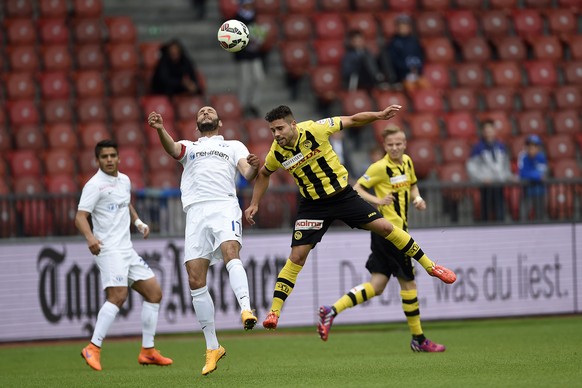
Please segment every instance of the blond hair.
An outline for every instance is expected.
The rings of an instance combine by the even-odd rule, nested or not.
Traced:
[[[404,134],[404,132],[401,128],[393,124],[388,126],[382,131],[382,138],[385,139],[389,136],[401,132]]]

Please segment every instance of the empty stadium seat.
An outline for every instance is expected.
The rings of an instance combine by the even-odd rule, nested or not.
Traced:
[[[210,96],[210,105],[216,109],[217,113],[221,120],[232,119],[238,119],[242,118],[242,109],[241,104],[236,94],[228,93],[224,93]]]
[[[165,171],[154,171],[149,174],[149,183],[148,187],[155,188],[165,189],[176,188],[180,188],[180,182],[178,178],[175,173],[169,173]]]
[[[460,112],[447,113],[444,117],[446,131],[449,137],[457,138],[474,139],[477,135],[477,129],[475,125],[474,116],[468,112]]]
[[[531,44],[533,48],[534,56],[536,59],[543,60],[548,60],[556,62],[561,60],[563,56],[562,44],[557,36],[539,36],[531,40]]]
[[[373,14],[368,12],[356,12],[354,13],[350,12],[345,14],[345,18],[347,23],[348,31],[357,30],[361,32],[367,40],[375,40],[377,36],[377,25],[376,20]]]
[[[417,0],[387,0],[386,2],[389,9],[396,10],[394,11],[401,12],[408,12],[410,13],[415,11],[416,7]]]
[[[508,87],[519,87],[522,83],[521,69],[518,62],[512,61],[504,61],[500,62],[490,62],[488,65],[492,78],[494,84],[499,86]]]
[[[480,10],[480,21],[482,30],[484,35],[489,39],[498,37],[502,37],[507,36],[510,30],[511,23],[506,12],[497,9],[495,10]]]
[[[14,72],[32,72],[38,70],[39,66],[39,61],[38,56],[35,45],[19,45],[17,46],[10,46],[6,48],[6,52],[8,57],[8,62],[10,69]]]
[[[376,90],[372,92],[377,105],[378,109],[383,109],[391,105],[400,105],[404,107],[409,106],[408,100],[406,96],[403,92],[393,91],[378,91]]]
[[[32,99],[36,96],[36,83],[31,73],[25,72],[12,72],[2,75],[5,81],[7,98],[11,100]]]
[[[152,42],[140,42],[138,48],[140,54],[141,62],[142,67],[150,70],[154,70],[159,61],[161,54],[160,50],[162,45],[160,42],[154,41]]]
[[[108,120],[108,111],[105,106],[104,102],[102,98],[88,98],[86,99],[81,99],[76,102],[76,107],[77,117],[79,121],[83,123],[86,122],[97,121],[102,122]]]
[[[477,110],[479,102],[478,94],[476,90],[471,88],[457,88],[453,89],[450,89],[446,92],[449,109],[453,111],[465,110],[466,111],[473,111]]]
[[[553,90],[554,97],[556,104],[557,108],[563,110],[571,109],[575,109],[579,111],[582,109],[582,94],[579,86],[561,86]]]
[[[245,120],[244,124],[246,132],[248,135],[248,142],[251,144],[268,144],[270,145],[273,141],[273,135],[270,128],[268,123],[263,119],[256,118],[258,119],[251,119]]]
[[[141,147],[145,144],[146,136],[143,131],[143,123],[140,121],[127,121],[123,122],[114,123],[112,126],[113,137],[117,142],[119,146],[124,146]],[[154,128],[150,130],[155,131]]]
[[[66,45],[52,45],[48,46],[43,46],[41,50],[42,62],[45,70],[50,71],[69,71],[72,67],[72,58]]]
[[[482,1],[478,0],[455,0],[455,3],[458,8],[470,10],[480,10],[483,6],[483,5]]]
[[[341,97],[342,114],[347,115],[351,115],[355,114],[359,112],[368,111],[372,111],[376,109],[370,97],[369,96],[368,92],[361,90],[355,90],[353,91],[349,91],[342,94]]]
[[[552,117],[552,121],[553,127],[555,132],[559,134],[574,134],[579,133],[582,123],[579,117],[579,110],[564,110],[553,112]]]
[[[565,83],[567,84],[582,85],[582,61],[569,61],[562,64],[562,69],[565,79]]]
[[[440,129],[438,121],[435,115],[428,113],[418,113],[409,116],[407,120],[409,125],[412,139],[425,139],[433,141],[440,137]]]
[[[103,38],[102,27],[102,22],[100,18],[82,18],[72,18],[71,23],[73,30],[71,34],[77,44],[92,44],[101,43]]]
[[[458,86],[466,88],[482,88],[485,84],[485,72],[481,63],[461,63],[454,67],[453,68],[455,73]]]
[[[444,139],[440,144],[440,149],[444,163],[465,163],[468,159],[470,155],[471,151],[471,144],[469,143],[469,139],[459,138],[450,138],[448,139]]]
[[[76,96],[81,98],[94,97],[103,97],[105,92],[103,76],[102,72],[94,70],[86,70],[84,71],[80,71],[73,74],[73,81],[75,86]]]
[[[422,9],[438,11],[443,11],[448,10],[451,6],[451,0],[419,0],[419,3]]]
[[[16,150],[8,153],[8,157],[7,159],[9,163],[11,171],[13,177],[28,176],[33,176],[35,177],[40,176],[42,170],[41,167],[41,163],[36,151],[32,150]]]
[[[349,3],[353,0],[320,0],[319,4],[319,8],[323,11],[327,11],[342,12],[347,11],[351,9],[351,4]],[[378,6],[378,3],[381,3],[381,0],[372,0],[370,1],[356,1],[355,7],[359,10],[366,11],[372,11],[369,9],[362,9],[359,7],[369,5],[374,5]],[[384,4],[380,4],[381,7]],[[378,8],[377,11],[382,8]]]
[[[446,89],[450,87],[451,81],[449,73],[449,67],[442,63],[426,63],[423,68],[423,75],[427,80],[430,84],[432,88],[441,89]]]
[[[572,186],[564,184],[549,184],[547,195],[548,201],[548,215],[553,219],[571,219],[574,209],[574,191]]]
[[[558,179],[573,179],[582,177],[582,170],[578,162],[574,159],[560,159],[555,161],[550,164],[550,168],[551,176]]]
[[[132,70],[115,70],[107,73],[107,81],[109,88],[110,95],[118,97],[135,97],[138,92],[138,82],[143,83],[143,80],[140,80],[136,71]]]
[[[248,143],[248,135],[246,130],[243,124],[240,119],[227,119],[222,121],[222,127],[220,128],[220,132],[226,140],[238,140],[244,143]],[[182,128],[181,132],[184,139],[192,139],[197,131],[196,123],[194,122],[183,128]]]
[[[542,35],[543,31],[543,21],[539,11],[532,9],[520,9],[516,8],[512,10],[512,14],[513,24],[516,34],[523,38],[533,38],[531,37]]]
[[[576,33],[577,23],[576,15],[569,9],[565,8],[549,8],[543,11],[548,22],[549,29],[550,33],[555,34],[561,36],[566,36],[571,35]]]
[[[36,44],[37,40],[37,30],[32,19],[6,19],[4,22],[7,43],[11,45],[32,45]]]
[[[463,55],[464,60],[470,62],[482,62],[490,60],[491,56],[491,51],[488,43],[483,37],[476,36],[468,38],[461,43],[461,48]]]
[[[433,62],[450,63],[454,62],[455,55],[453,46],[448,38],[444,37],[427,37],[421,39],[421,44],[424,50],[427,63],[428,62]]]
[[[445,21],[442,13],[433,11],[426,11],[424,12],[420,12],[416,15],[415,19],[416,31],[420,37],[444,36],[446,32]]]
[[[224,20],[228,20],[234,18],[236,15],[240,4],[238,0],[219,0],[218,4],[218,8],[222,17]]]
[[[40,0],[38,4],[39,12],[40,16],[44,18],[66,18],[68,15],[68,0]]]
[[[339,13],[321,13],[313,15],[313,21],[315,25],[315,29],[316,35],[318,39],[327,39],[340,40],[344,38],[345,34],[345,26],[342,17]]]
[[[39,75],[41,94],[42,98],[47,99],[64,99],[69,97],[71,88],[69,79],[67,73],[63,72],[44,72]]]
[[[146,158],[150,171],[154,172],[158,172],[162,171],[169,172],[168,175],[172,175],[176,170],[176,160],[169,155],[161,146],[157,145],[150,147],[147,151]]]
[[[142,152],[138,149],[134,147],[119,147],[118,152],[119,150],[120,166],[120,170],[126,174],[131,171],[140,172],[140,173],[144,171],[144,163],[142,157]]]
[[[72,178],[74,175],[76,168],[76,162],[72,152],[66,149],[51,149],[45,152],[44,152],[42,157],[44,162],[45,171],[48,176],[53,176],[66,175]]]
[[[400,14],[399,12],[389,11],[391,12],[379,12],[375,13],[377,19],[380,26],[381,33],[385,40],[389,40],[396,32],[396,20]]]
[[[64,149],[74,151],[78,148],[78,142],[77,135],[74,130],[71,124],[65,123],[58,123],[56,124],[52,124],[46,127],[45,130],[47,137],[49,147],[55,149]]]
[[[159,137],[156,130],[153,130],[148,124],[144,122],[142,130],[149,145],[160,145]],[[164,120],[165,128],[171,138],[175,140],[179,139],[178,131],[174,123],[168,123]],[[190,137],[188,140],[192,139]]]
[[[531,85],[552,87],[556,85],[558,77],[556,67],[551,61],[537,60],[532,61],[524,62],[524,67],[527,73],[529,84]]]
[[[464,163],[448,163],[440,166],[437,170],[437,174],[441,182],[452,183],[460,183],[468,181],[468,177]]]
[[[204,98],[200,96],[177,96],[173,100],[178,120],[182,120],[195,119],[199,110],[207,104]]]
[[[94,147],[82,149],[78,154],[78,161],[77,165],[79,171],[78,180],[81,185],[84,185],[90,176],[96,173],[99,168],[96,159],[94,152]]]
[[[3,8],[6,16],[10,18],[25,18],[32,17],[34,8],[32,0],[5,0],[3,3]]]
[[[27,100],[11,100],[6,102],[8,113],[9,120],[12,125],[30,124],[39,122],[39,113],[36,105],[33,100],[25,99]]]
[[[287,0],[287,12],[291,14],[299,13],[306,14],[312,14],[316,10],[317,6],[317,0]]]
[[[502,87],[494,87],[496,88],[485,89],[483,92],[485,103],[488,110],[496,110],[511,111],[515,110],[516,90],[512,88]]]
[[[13,183],[14,193],[16,194],[37,195],[45,193],[45,188],[40,175],[36,176],[26,175],[24,176],[15,176],[13,179]]]
[[[307,41],[311,39],[313,31],[312,21],[308,15],[300,14],[291,14],[284,17],[282,29],[285,40],[294,41]]]
[[[105,59],[103,51],[101,45],[97,44],[84,44],[78,46],[74,49],[74,53],[75,59],[78,69],[83,70],[89,70],[93,69],[98,70],[103,70],[105,67]]]
[[[316,59],[318,66],[335,65],[340,65],[345,53],[345,44],[343,40],[320,39],[313,42],[313,46],[315,50]]]
[[[41,101],[41,108],[44,122],[48,124],[62,122],[70,122],[73,117],[72,107],[70,101],[67,99],[50,99]]]
[[[110,133],[107,127],[104,122],[94,121],[96,122],[81,123],[78,127],[78,132],[81,139],[81,143],[83,147],[89,149],[94,148],[97,143],[103,140],[111,138]]]
[[[173,106],[171,102],[167,96],[157,95],[149,95],[141,97],[140,103],[145,117],[147,117],[150,112],[154,111],[162,115],[165,122],[169,123],[173,123],[175,116]],[[127,99],[128,103],[132,99]],[[215,105],[215,107],[218,112],[218,109]],[[221,116],[220,112],[217,113]]]
[[[116,97],[110,99],[109,108],[113,122],[134,121],[140,121],[142,118],[140,107],[135,98],[127,97]],[[147,112],[155,111],[163,115],[164,119],[167,119],[168,124],[173,122],[173,113],[168,113],[165,111],[158,110],[152,107],[148,106]]]
[[[468,10],[458,10],[449,10],[446,15],[448,30],[453,39],[458,42],[464,42],[471,38],[475,37],[477,35],[478,27],[477,21],[472,11]]]
[[[575,157],[575,143],[571,135],[567,134],[559,134],[549,137],[545,145],[546,147],[546,152],[549,159],[553,160],[562,159],[571,159]]]
[[[434,141],[429,139],[414,139],[407,141],[405,153],[409,155],[412,159],[417,177],[422,179],[428,176],[435,166],[437,161]]]
[[[550,94],[550,90],[545,87],[533,86],[524,88],[521,93],[521,100],[524,110],[531,110],[536,109],[545,110],[550,108],[551,100]]]
[[[5,151],[13,149],[12,138],[11,134],[7,130],[5,125],[0,125],[0,151]],[[3,171],[0,171],[1,172],[0,176],[5,176]]]
[[[72,175],[64,174],[62,175],[54,175],[46,177],[46,187],[48,193],[61,194],[67,194],[76,193],[79,191],[79,187]]]
[[[527,111],[516,113],[517,126],[519,133],[526,135],[527,134],[534,134],[542,136],[547,134],[546,115],[539,110],[531,110]]]
[[[66,19],[62,18],[57,19],[51,18],[42,18],[37,21],[40,38],[43,44],[47,45],[54,44],[68,44],[69,40],[69,30],[66,23]]]
[[[72,0],[72,5],[73,14],[78,17],[101,17],[103,8],[102,0]]]
[[[14,136],[15,144],[17,149],[22,150],[42,150],[46,148],[46,143],[42,132],[39,126],[35,124],[26,124],[12,129]]]
[[[496,50],[498,56],[500,60],[505,61],[521,61],[527,59],[527,49],[525,45],[524,40],[519,37],[513,36],[501,36],[493,40]]]
[[[136,48],[134,44],[126,43],[113,43],[107,45],[106,51],[108,59],[109,66],[113,69],[120,70],[134,70],[138,68],[139,60]]]
[[[431,88],[432,89],[423,89],[416,91],[412,94],[412,103],[415,111],[420,112],[429,112],[436,113],[444,111],[444,105],[442,96],[442,92]]]
[[[308,73],[311,67],[311,49],[308,43],[304,41],[287,41],[281,43],[281,51],[283,65],[288,74],[295,77],[299,77]]]
[[[131,187],[132,191],[144,189],[147,185],[146,180],[146,176],[144,172],[142,171],[130,170],[126,170],[128,171],[122,171],[122,173],[125,173],[129,178],[131,182]]]
[[[342,87],[342,82],[339,70],[336,66],[319,66],[314,69],[311,74],[311,85],[314,92],[319,99],[325,101],[332,101],[336,99]]]
[[[104,18],[105,25],[107,28],[107,38],[108,42],[113,43],[129,43],[133,44],[136,40],[137,34],[135,26],[131,18],[126,16],[109,16]]]

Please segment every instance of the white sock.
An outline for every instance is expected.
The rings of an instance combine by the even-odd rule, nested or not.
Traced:
[[[251,310],[250,303],[248,280],[247,277],[246,272],[240,259],[232,259],[226,264],[226,268],[229,273],[229,279],[231,287],[235,294],[241,310]]]
[[[142,305],[141,319],[142,321],[142,346],[145,348],[154,348],[154,336],[155,336],[158,318],[158,314],[160,306],[159,303],[152,303],[144,301]]]
[[[191,290],[192,302],[197,318],[201,326],[206,342],[207,349],[211,349],[214,350],[219,348],[219,345],[215,330],[215,311],[213,301],[208,290],[207,285],[197,290]]]
[[[119,311],[119,308],[114,304],[108,301],[106,301],[99,311],[93,335],[91,341],[95,346],[101,347],[102,343],[105,338],[110,327]]]

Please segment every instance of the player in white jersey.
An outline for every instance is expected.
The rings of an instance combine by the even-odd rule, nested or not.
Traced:
[[[216,364],[226,353],[224,348],[219,345],[215,331],[214,304],[207,287],[207,273],[210,266],[223,259],[229,274],[230,285],[236,296],[241,309],[241,317],[244,330],[251,330],[255,325],[257,320],[251,309],[247,276],[239,255],[242,244],[242,214],[236,194],[235,179],[237,169],[244,178],[250,181],[256,177],[260,161],[256,155],[250,154],[245,145],[235,140],[225,140],[218,132],[222,124],[215,109],[209,106],[201,107],[197,115],[197,126],[202,136],[195,142],[182,140],[176,143],[165,129],[162,116],[154,111],[148,115],[148,124],[155,129],[166,152],[183,165],[183,171],[181,180],[182,204],[187,216],[186,221],[184,259],[194,308],[206,340],[206,361],[201,374],[206,375],[216,369]]]
[[[102,285],[106,293],[106,301],[99,311],[91,342],[82,350],[81,354],[91,368],[101,371],[100,354],[102,342],[121,307],[127,298],[130,286],[144,297],[142,308],[142,346],[138,359],[139,364],[168,365],[173,363],[172,359],[163,356],[154,348],[154,340],[162,292],[153,272],[133,248],[130,236],[130,221],[147,238],[150,232],[148,226],[140,220],[135,209],[130,203],[131,193],[131,183],[128,176],[118,171],[119,159],[117,143],[110,140],[104,140],[95,145],[95,154],[100,170],[84,185],[75,220],[76,226],[86,239],[90,251],[94,256],[101,275]],[[93,231],[87,219],[90,215],[92,219]]]

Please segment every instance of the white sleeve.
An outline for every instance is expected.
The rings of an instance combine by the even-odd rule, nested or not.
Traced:
[[[78,206],[78,210],[87,212],[92,213],[96,206],[99,199],[100,193],[99,189],[97,185],[90,182],[84,186]]]
[[[239,160],[242,159],[246,159],[249,154],[249,150],[247,148],[242,142],[238,141],[233,141],[234,157],[235,161],[235,165],[238,164]]]
[[[178,161],[182,164],[183,164],[187,161],[186,156],[188,153],[188,148],[189,144],[193,144],[189,141],[185,140],[181,140],[177,142],[182,145],[181,154],[175,159]]]

